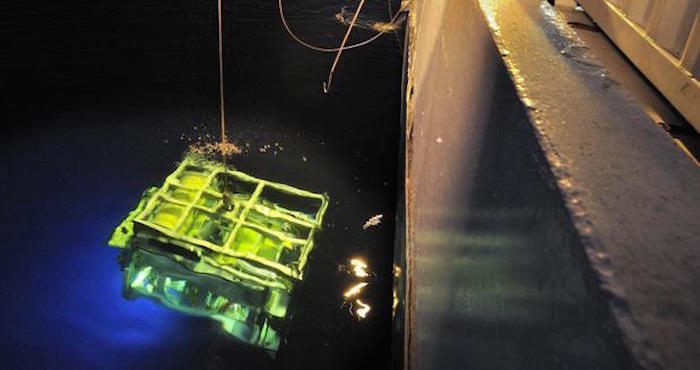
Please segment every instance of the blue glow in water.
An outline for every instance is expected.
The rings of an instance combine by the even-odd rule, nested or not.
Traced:
[[[311,262],[283,350],[275,360],[222,334],[218,323],[202,318],[188,317],[144,299],[128,301],[121,297],[121,280],[116,250],[105,245],[111,231],[134,206],[147,186],[160,185],[188,145],[200,135],[202,126],[218,138],[218,94],[216,76],[211,74],[211,45],[203,40],[214,36],[210,8],[195,2],[177,5],[118,2],[76,7],[67,17],[61,6],[38,9],[38,14],[52,20],[60,12],[61,27],[71,34],[50,31],[51,58],[29,58],[25,49],[14,50],[23,64],[5,92],[12,115],[2,117],[18,131],[13,135],[2,134],[0,177],[0,342],[0,363],[4,369],[269,369],[279,362],[283,368],[346,369],[389,368],[390,279],[377,286],[371,319],[359,323],[340,308],[345,283],[335,267],[349,256],[363,255],[380,271],[390,268],[399,137],[401,48],[391,34],[344,57],[333,93],[324,96],[320,84],[328,72],[328,56],[316,55],[294,43],[280,26],[275,2],[246,0],[226,12],[235,32],[227,32],[228,50],[236,51],[227,59],[227,78],[236,82],[228,87],[230,133],[252,148],[235,162],[240,169],[260,177],[330,194],[334,201]],[[332,17],[344,5],[315,0],[289,8],[290,17],[309,20],[295,23],[298,33],[329,42],[345,31]],[[360,226],[369,216],[382,212],[387,222],[383,231],[364,232]],[[386,4],[377,1],[373,19],[385,20]],[[279,142],[285,151],[259,152],[258,148]],[[165,25],[153,34],[153,19]],[[353,36],[364,37],[368,30],[359,30]],[[65,38],[69,47],[54,41]]]
[[[122,216],[124,207],[113,206],[110,214],[95,213],[94,203],[87,202],[72,206],[65,218],[42,220],[42,227],[38,230],[20,226],[20,230],[3,257],[3,295],[13,299],[5,299],[2,319],[2,346],[3,358],[9,358],[13,368],[93,368],[97,363],[101,369],[146,368],[155,364],[167,367],[183,366],[191,355],[182,350],[201,337],[210,326],[203,321],[185,316],[145,299],[127,300],[121,296],[122,278],[117,260],[118,250],[106,246],[106,240],[114,226]],[[121,204],[124,200],[114,199],[101,199],[100,204]]]

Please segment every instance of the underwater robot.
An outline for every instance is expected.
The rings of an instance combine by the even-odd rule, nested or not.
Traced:
[[[220,163],[188,154],[160,188],[154,187],[145,191],[138,205],[114,231],[108,245],[121,248],[120,261],[123,272],[123,293],[126,298],[148,297],[170,308],[191,315],[209,317],[220,322],[224,331],[239,340],[275,353],[278,349],[288,323],[290,299],[296,285],[302,281],[310,252],[314,249],[314,237],[320,230],[328,202],[328,195],[314,193],[283,184],[263,180],[229,168]]]

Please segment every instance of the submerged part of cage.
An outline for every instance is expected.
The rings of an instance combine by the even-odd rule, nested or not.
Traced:
[[[225,331],[241,341],[273,351],[278,349],[287,322],[290,297],[297,283],[302,280],[308,257],[314,246],[314,237],[321,228],[328,201],[328,196],[256,178],[239,171],[229,169],[220,163],[188,155],[166,180],[162,187],[147,189],[138,205],[114,231],[108,244],[122,249],[121,258],[124,280],[124,295],[128,298],[149,297],[166,306],[187,314],[210,317],[220,322]]]

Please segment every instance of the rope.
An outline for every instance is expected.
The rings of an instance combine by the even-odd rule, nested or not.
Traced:
[[[224,104],[224,88],[223,65],[223,46],[222,19],[222,9],[221,0],[217,0],[218,22],[218,48],[219,70],[219,83],[220,105],[220,115],[221,135],[222,145],[226,143],[225,117]]]
[[[337,65],[339,61],[345,45],[353,28],[358,17],[365,2],[365,0],[361,0],[356,11],[355,12],[342,42],[337,53],[329,74],[328,78],[327,83],[323,83],[323,89],[324,93],[328,93],[330,89],[332,81],[333,74]]]
[[[219,70],[219,83],[220,105],[221,142],[221,154],[224,171],[227,172],[227,160],[225,152],[226,142],[225,116],[224,99],[224,86],[223,63],[223,43],[222,20],[222,0],[217,0],[218,31],[218,48]],[[227,186],[227,177],[224,173],[223,180],[223,185],[222,194],[225,194],[225,190]]]
[[[341,50],[341,48],[328,48],[316,46],[303,40],[292,31],[285,18],[283,7],[283,0],[278,0],[278,5],[281,21],[288,34],[299,44],[310,49],[321,52],[337,52]],[[347,50],[357,48],[369,44],[388,31],[379,31],[377,34],[364,41],[342,47],[342,50]],[[398,10],[394,16],[390,19],[389,24],[395,24],[401,12],[405,10],[408,4],[405,4]]]

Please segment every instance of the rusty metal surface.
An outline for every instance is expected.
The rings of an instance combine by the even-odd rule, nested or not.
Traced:
[[[416,0],[413,6],[407,116],[409,216],[407,254],[410,271],[408,297],[410,367],[419,369],[446,368],[533,368],[606,369],[644,367],[688,368],[697,361],[700,290],[696,289],[698,279],[700,214],[696,205],[700,203],[700,172],[661,129],[654,125],[545,3],[533,0],[476,1]]]

